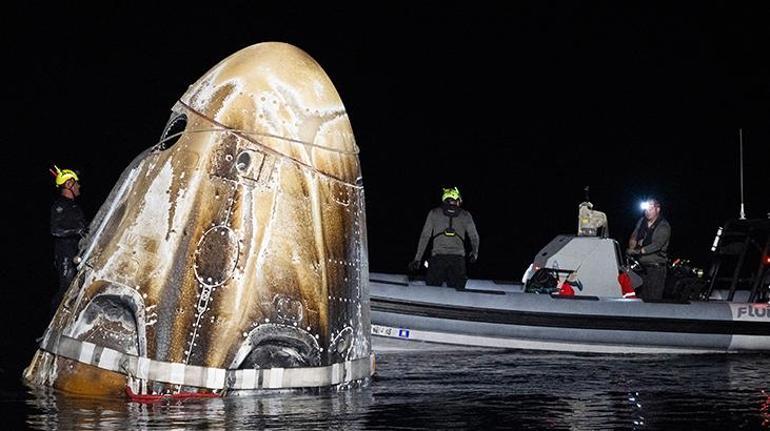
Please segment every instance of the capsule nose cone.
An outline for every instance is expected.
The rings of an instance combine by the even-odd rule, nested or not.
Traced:
[[[180,101],[194,112],[212,121],[216,127],[230,129],[273,150],[307,165],[324,174],[352,183],[361,175],[357,157],[358,149],[345,108],[333,84],[319,64],[303,51],[289,44],[271,42],[253,45],[243,49],[222,61],[188,89]]]

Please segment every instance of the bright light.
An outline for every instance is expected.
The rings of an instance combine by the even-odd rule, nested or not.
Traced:
[[[650,206],[651,206],[649,201],[644,201],[640,203],[640,209],[642,210],[646,210],[650,208]]]

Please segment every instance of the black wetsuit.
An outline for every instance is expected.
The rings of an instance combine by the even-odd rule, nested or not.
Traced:
[[[59,195],[54,201],[51,207],[50,222],[50,231],[54,239],[54,263],[59,279],[59,285],[58,290],[51,303],[52,310],[56,309],[74,276],[77,268],[72,259],[78,254],[78,245],[86,227],[85,217],[81,209],[73,199],[69,199]]]

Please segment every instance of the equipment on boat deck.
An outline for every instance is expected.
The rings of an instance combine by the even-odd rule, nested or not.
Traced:
[[[593,205],[590,201],[589,192],[589,186],[584,187],[585,197],[585,201],[579,204],[578,229],[578,236],[598,236],[605,238],[609,236],[607,218],[606,213],[593,209]]]

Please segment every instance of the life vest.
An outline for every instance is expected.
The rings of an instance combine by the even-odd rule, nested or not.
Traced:
[[[646,246],[651,244],[654,231],[663,219],[662,217],[658,217],[654,223],[650,226],[647,225],[646,219],[642,217],[639,223],[639,228],[637,229],[636,240],[638,244],[642,247]]]

